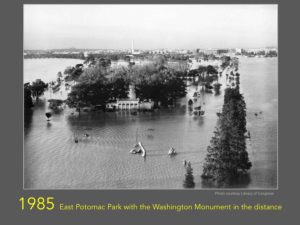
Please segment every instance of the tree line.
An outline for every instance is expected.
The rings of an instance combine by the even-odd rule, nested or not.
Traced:
[[[95,59],[93,56],[87,59],[89,67],[83,70],[79,66],[69,69],[66,72],[68,79],[74,79],[77,84],[73,86],[66,102],[69,107],[79,109],[85,106],[103,105],[110,100],[114,100],[118,98],[127,98],[129,91],[129,85],[133,86],[137,97],[141,100],[147,100],[152,99],[155,103],[160,102],[163,104],[170,104],[176,98],[185,96],[186,92],[185,84],[182,78],[182,71],[167,67],[165,58],[158,58],[151,63],[146,65],[133,65],[126,68],[125,67],[110,69],[110,60],[100,59]]]
[[[247,150],[246,149],[246,104],[243,96],[240,92],[239,85],[239,74],[236,75],[236,84],[235,88],[227,88],[225,91],[224,102],[222,112],[218,114],[219,118],[214,132],[214,136],[211,139],[210,144],[207,148],[207,155],[204,164],[202,177],[204,181],[220,186],[221,185],[225,185],[231,182],[231,180],[236,178],[241,175],[245,175],[252,165],[249,159]]]
[[[44,83],[41,79],[36,79],[35,81],[30,84],[29,82],[25,83],[24,86],[24,108],[26,109],[30,108],[34,106],[33,101],[33,99],[34,97],[37,102],[39,98],[44,92],[48,87],[48,84]]]
[[[143,65],[130,65],[127,67],[111,68],[111,60],[108,58],[96,58],[93,54],[85,59],[84,64],[78,64],[74,66],[67,67],[63,72],[64,76],[59,71],[57,82],[50,82],[50,88],[59,90],[62,80],[65,80],[65,85],[70,87],[69,82],[73,82],[66,103],[70,108],[75,108],[79,110],[84,107],[96,106],[100,106],[104,107],[107,102],[128,97],[130,84],[133,87],[137,97],[142,101],[151,99],[157,105],[170,105],[174,104],[175,100],[186,95],[186,85],[184,79],[187,75],[186,67],[181,65],[177,66],[170,66],[166,57],[162,56],[155,56],[150,63]],[[30,101],[31,97],[39,96],[48,88],[48,84],[46,84],[39,79],[31,84],[28,83],[24,84],[25,101],[25,105],[30,107]],[[200,67],[196,72],[201,74],[205,72],[209,75],[202,79],[212,82],[215,78],[217,71],[211,65],[206,67]]]

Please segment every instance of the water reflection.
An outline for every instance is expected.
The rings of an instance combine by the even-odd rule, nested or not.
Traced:
[[[203,179],[202,180],[201,184],[202,188],[248,188],[251,183],[251,177],[249,173],[244,173],[246,174],[240,174],[236,176],[232,177],[228,180],[220,182],[214,182]]]
[[[28,135],[30,131],[32,123],[34,111],[33,109],[25,109],[24,112],[24,135]]]
[[[52,124],[49,120],[47,123],[47,128],[49,128],[53,125]]]

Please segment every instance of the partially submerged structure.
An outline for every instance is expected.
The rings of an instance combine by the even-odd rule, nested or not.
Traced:
[[[150,100],[148,101],[140,101],[138,97],[137,99],[117,99],[116,101],[112,101],[106,104],[106,109],[109,110],[152,110],[154,106],[154,102]]]
[[[136,98],[135,90],[133,85],[130,85],[129,88],[129,97],[124,99],[117,99],[113,101],[108,102],[106,105],[106,109],[111,111],[114,110],[144,110],[148,111],[152,110],[154,106],[154,102],[150,99],[151,100],[146,100],[142,101],[138,98]]]

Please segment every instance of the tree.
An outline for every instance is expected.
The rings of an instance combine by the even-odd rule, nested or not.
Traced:
[[[166,65],[167,61],[165,56],[163,55],[156,55],[153,59],[154,65],[158,68],[156,69],[161,69],[166,67]]]
[[[65,80],[68,81],[77,81],[82,73],[83,73],[83,64],[78,64],[74,67],[67,67],[64,72],[64,74],[66,74]]]
[[[79,112],[82,107],[88,106],[99,105],[103,105],[106,103],[110,96],[109,88],[107,79],[104,74],[102,70],[96,67],[91,67],[86,69],[83,73],[78,80],[78,84],[74,85],[72,88],[71,93],[69,93],[66,103],[70,108],[76,108]]]
[[[161,101],[163,103],[167,103],[171,102],[178,97],[182,97],[186,95],[186,87],[183,79],[183,72],[170,68],[165,67],[160,64],[152,64],[141,66],[134,66],[128,69],[121,68],[112,70],[108,70],[106,67],[110,65],[110,61],[103,59],[101,63],[94,66],[89,67],[84,70],[77,80],[77,84],[73,86],[66,103],[70,107],[75,108],[80,111],[80,108],[85,106],[104,105],[109,100],[120,98],[127,98],[130,84],[134,85],[137,97],[143,100],[151,99],[155,102]]]
[[[80,115],[81,108],[87,106],[88,106],[88,104],[84,102],[84,100],[82,96],[78,93],[78,90],[72,90],[72,91],[68,96],[67,101],[66,99],[66,104],[71,108],[75,108],[79,113]]]
[[[206,71],[207,69],[207,74],[214,74],[212,75],[218,74],[218,72],[213,66],[209,65],[208,64]]]
[[[33,107],[33,103],[31,95],[31,88],[30,83],[25,83],[24,86],[24,107],[25,109],[29,109],[29,108]]]
[[[93,54],[89,54],[86,58],[84,62],[84,64],[87,64],[88,66],[95,65],[96,61],[95,62],[95,58]]]
[[[221,60],[222,60],[221,68],[224,69],[230,65],[231,58],[228,56],[222,56]]]
[[[48,100],[49,104],[49,108],[53,110],[55,112],[59,112],[61,109],[61,107],[64,102],[63,100],[59,99],[50,99]]]
[[[156,102],[160,101],[164,104],[167,103],[170,99],[174,100],[176,98],[185,96],[186,92],[186,86],[182,78],[182,73],[173,69],[160,66],[155,65],[157,64],[151,64],[143,66],[133,68],[133,71],[130,73],[133,74],[132,80],[135,85],[135,89],[137,97],[141,99],[151,99]]]
[[[60,79],[63,77],[61,72],[58,72],[57,76],[57,80],[56,80],[59,85],[60,85],[62,80]]]
[[[169,73],[167,76],[167,81],[165,85],[165,93],[167,98],[173,100],[179,97],[184,97],[186,94],[186,84],[182,81],[184,80],[180,79],[178,75],[176,75],[174,71],[169,71]]]
[[[50,121],[50,119],[52,115],[50,112],[46,112],[45,115],[47,117],[47,121]]]
[[[111,60],[106,58],[101,58],[96,61],[96,66],[104,69],[108,69],[111,65]]]
[[[222,85],[221,83],[216,83],[212,86],[214,86],[215,94],[215,95],[219,95],[220,93],[220,89]]]
[[[35,98],[36,96],[36,100],[38,100],[39,96],[41,96],[47,88],[48,86],[48,84],[46,84],[40,79],[36,79],[36,81],[32,82],[31,88],[32,94]]]
[[[193,170],[191,166],[191,164],[192,163],[188,162],[186,167],[186,171],[185,178],[183,185],[184,188],[194,188],[195,186],[194,178],[193,174]]]
[[[252,165],[249,160],[248,153],[246,149],[246,140],[245,135],[246,131],[246,105],[243,97],[239,91],[239,84],[234,88],[227,88],[225,91],[224,102],[222,112],[219,117],[218,123],[213,136],[207,149],[207,154],[203,168],[202,178],[217,184],[220,185],[228,183],[231,179],[243,174],[246,174]]]
[[[130,80],[129,78],[128,71],[123,68],[119,69],[118,69],[113,72],[113,76],[110,80],[108,86],[109,84],[110,94],[110,98],[127,98],[129,91]]]
[[[64,73],[65,75],[69,75],[74,71],[74,67],[70,66],[66,67],[66,69],[64,71]]]

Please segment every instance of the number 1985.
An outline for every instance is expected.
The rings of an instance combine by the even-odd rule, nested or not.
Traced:
[[[21,209],[23,210],[28,207],[31,210],[35,209],[40,210],[53,210],[55,205],[54,204],[54,197],[46,197],[48,198],[40,197],[30,197],[26,198],[22,197],[18,199],[21,203]]]

